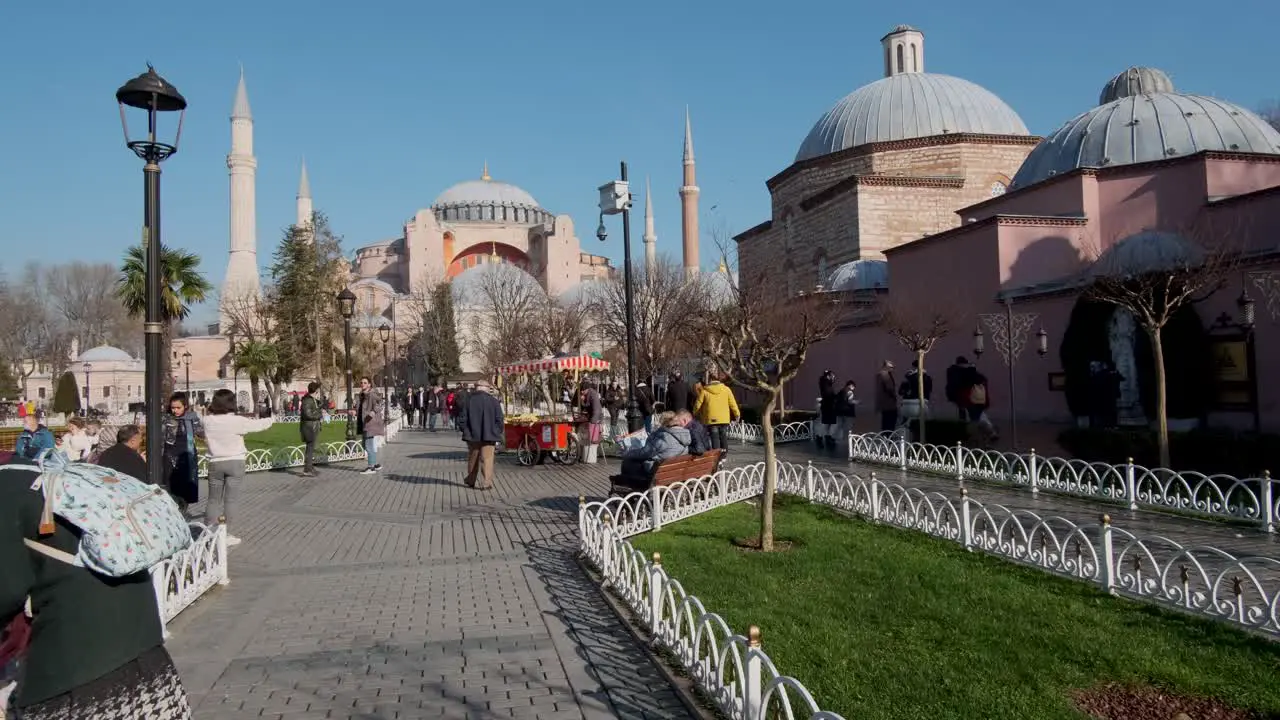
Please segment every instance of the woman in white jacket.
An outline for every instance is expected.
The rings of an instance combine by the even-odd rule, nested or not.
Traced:
[[[208,485],[209,489],[205,517],[207,523],[220,522],[230,525],[233,519],[233,510],[245,472],[245,459],[247,455],[244,434],[268,430],[274,422],[271,417],[256,419],[242,417],[236,414],[236,398],[233,390],[221,389],[214,393],[203,422],[209,457]],[[228,531],[227,546],[237,545],[242,541]]]

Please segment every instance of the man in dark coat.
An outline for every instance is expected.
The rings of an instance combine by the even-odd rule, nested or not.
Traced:
[[[484,490],[493,488],[494,464],[496,444],[503,439],[504,414],[500,403],[487,382],[481,380],[466,396],[460,407],[459,420],[463,438],[468,447],[467,472],[465,483],[468,487]]]
[[[679,370],[672,374],[672,378],[668,384],[666,395],[666,409],[674,412],[687,411],[691,409],[690,390],[688,384]]]
[[[302,398],[299,415],[300,419],[300,434],[304,444],[304,468],[301,474],[305,477],[315,477],[314,458],[316,444],[320,436],[322,429],[323,414],[319,392],[321,388],[321,383],[313,380],[308,386],[307,394]]]
[[[126,425],[117,430],[116,443],[101,453],[97,460],[96,465],[114,470],[122,474],[144,481],[148,481],[146,462],[140,453],[142,434],[138,425]]]

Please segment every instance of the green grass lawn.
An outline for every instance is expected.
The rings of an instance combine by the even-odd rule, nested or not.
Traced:
[[[821,707],[849,718],[1027,720],[1083,718],[1071,705],[1070,691],[1110,682],[1154,685],[1181,693],[1214,696],[1240,707],[1271,713],[1280,712],[1280,645],[1210,622],[1107,596],[1088,585],[965,551],[955,544],[840,516],[825,508],[779,495],[775,535],[797,541],[790,551],[768,555],[736,549],[729,540],[758,532],[758,509],[745,503],[723,508],[632,539],[633,545],[647,554],[661,552],[665,569],[741,635],[754,623],[762,628],[763,647],[783,674],[794,676],[810,690]]]
[[[268,430],[256,433],[249,434],[245,436],[246,447],[250,450],[267,448],[272,449],[299,445],[303,444],[300,434],[299,422],[276,423]],[[323,424],[318,443],[322,445],[328,442],[337,442],[345,440],[345,423],[338,422]],[[204,443],[199,443],[202,451]]]

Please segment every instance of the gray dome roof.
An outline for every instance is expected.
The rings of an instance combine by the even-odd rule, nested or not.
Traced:
[[[1122,97],[1077,116],[1049,136],[1030,153],[1012,180],[1012,187],[1021,188],[1082,167],[1107,167],[1154,161],[1209,150],[1280,154],[1280,133],[1255,114],[1235,104],[1210,97],[1172,93],[1156,93]]]
[[[1156,272],[1163,272],[1197,265],[1204,261],[1204,250],[1176,233],[1153,230],[1144,230],[1119,240],[1106,249],[1090,269],[1091,276],[1120,277],[1130,277]]]
[[[1146,94],[1161,93],[1171,93],[1175,91],[1172,79],[1164,72],[1155,68],[1136,66],[1129,68],[1113,77],[1104,87],[1099,97],[1099,105],[1103,105],[1124,97]]]
[[[993,93],[967,80],[943,74],[907,72],[880,79],[862,87],[840,100],[814,126],[800,147],[796,162],[866,144],[955,133],[969,133],[995,135],[1030,135],[1029,131],[1017,113]]]
[[[842,264],[833,270],[827,280],[827,289],[833,292],[863,290],[888,287],[888,264],[884,260],[862,259]]]
[[[527,224],[547,222],[552,218],[551,214],[541,208],[531,194],[516,185],[489,179],[487,175],[482,179],[461,182],[447,189],[435,199],[432,208],[439,220],[450,222],[509,222]]]
[[[102,345],[90,349],[79,355],[77,362],[121,362],[128,363],[134,360],[128,353],[121,349],[112,346]]]

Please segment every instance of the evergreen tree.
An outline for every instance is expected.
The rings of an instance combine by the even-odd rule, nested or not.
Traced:
[[[10,400],[18,398],[21,394],[21,390],[18,383],[10,362],[0,358],[0,399],[6,399]]]
[[[323,213],[315,212],[309,226],[290,226],[274,254],[270,272],[274,282],[270,311],[271,324],[278,340],[276,350],[279,380],[286,382],[299,374],[324,380],[338,375],[337,350],[341,341],[340,319],[335,298],[347,281],[346,266],[341,247],[341,238],[333,233]]]
[[[432,379],[456,375],[461,372],[460,357],[454,311],[454,302],[451,283],[445,282],[438,285],[432,290],[430,306],[424,310],[423,330],[419,338],[420,353],[427,363],[427,375]]]
[[[77,381],[73,373],[67,372],[60,376],[55,392],[53,406],[54,412],[72,414],[77,413],[82,406],[80,393]]]

